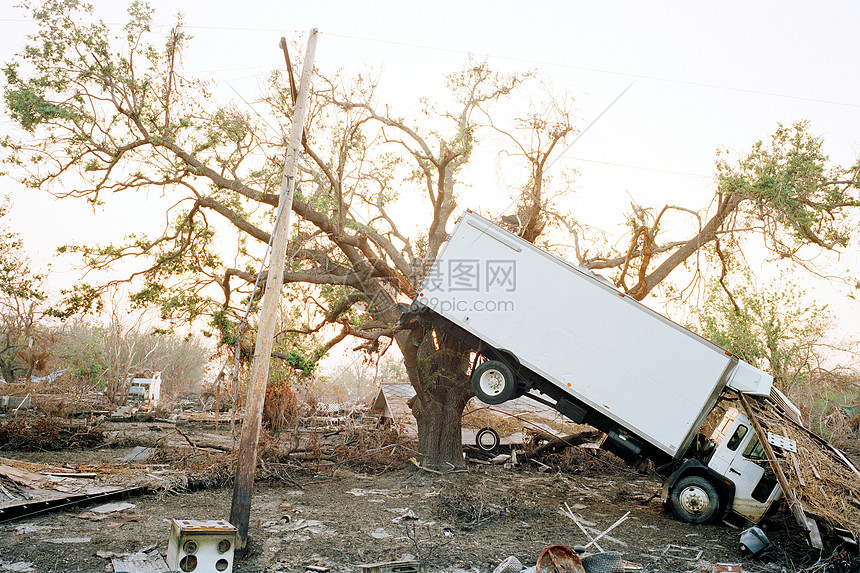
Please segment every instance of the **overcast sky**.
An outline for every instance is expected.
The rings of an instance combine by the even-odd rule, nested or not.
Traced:
[[[418,98],[440,89],[443,74],[459,69],[471,54],[504,71],[536,69],[558,89],[576,94],[576,114],[583,129],[635,79],[635,83],[566,154],[563,161],[581,171],[577,186],[582,214],[626,206],[631,196],[646,204],[672,203],[698,209],[711,193],[715,149],[723,147],[743,152],[756,140],[769,136],[777,125],[809,118],[814,132],[823,136],[833,161],[852,164],[860,152],[860,78],[855,26],[860,22],[860,2],[587,2],[439,1],[427,3],[397,1],[371,2],[170,1],[156,0],[156,20],[167,31],[179,10],[194,38],[184,60],[185,73],[216,79],[222,90],[252,101],[262,77],[284,64],[277,40],[302,38],[312,26],[320,31],[315,63],[323,70],[378,68],[387,102],[407,112],[418,109]],[[15,204],[14,224],[37,257],[46,258],[57,243],[122,233],[126,214],[94,221],[84,208],[61,207],[45,196],[20,194],[11,182],[3,181]],[[0,6],[0,55],[5,63],[18,50],[34,27],[22,9]],[[126,20],[122,1],[96,0],[96,16],[118,27]],[[504,186],[492,157],[493,166],[485,182],[488,187]],[[497,205],[460,205],[486,211],[504,208],[508,200],[500,195]],[[855,251],[841,261],[860,264]],[[856,321],[857,307],[846,307]]]

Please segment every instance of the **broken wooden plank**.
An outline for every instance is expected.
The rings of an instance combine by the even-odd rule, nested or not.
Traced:
[[[4,464],[0,464],[0,475],[3,475],[12,481],[20,485],[31,487],[45,484],[48,480],[48,477],[43,475],[18,468]]]
[[[794,449],[789,449],[789,456],[799,483],[800,483],[801,487],[805,487],[806,485],[805,481],[803,478],[796,455],[797,451],[797,445],[794,441]],[[784,425],[779,427],[781,427],[783,435],[786,440],[790,439],[787,431]]]
[[[822,478],[816,466],[812,464],[809,465],[809,466],[813,473],[816,479],[821,480]]]
[[[794,452],[789,452],[789,456],[795,471],[798,481],[802,487],[806,486],[805,480],[804,480],[800,470],[799,464],[796,456]]]
[[[138,553],[125,556],[118,556],[110,558],[115,572],[130,573],[163,573],[169,569],[162,556],[155,551],[151,553]]]
[[[589,541],[593,543],[596,549],[602,553],[604,550],[598,545],[594,539],[583,526],[578,520],[570,508],[566,501],[564,504],[567,511],[566,512],[562,511],[561,513],[572,519],[577,526],[583,533]]]
[[[596,546],[596,542],[618,526],[626,520],[632,511],[628,511],[628,512],[607,529],[598,535],[587,544],[585,546],[586,549],[592,545]]]
[[[106,486],[99,491],[85,494],[62,495],[57,492],[42,490],[38,498],[34,497],[29,500],[0,505],[0,524],[26,517],[30,517],[64,508],[68,508],[84,503],[99,501],[107,501],[147,493],[151,491],[142,486],[136,486],[129,488]]]
[[[840,458],[840,460],[858,477],[860,477],[860,472],[846,457],[841,451],[830,444],[826,443],[827,447]]]

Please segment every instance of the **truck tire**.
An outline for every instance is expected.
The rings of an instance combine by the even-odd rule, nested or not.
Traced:
[[[710,524],[717,518],[720,507],[720,499],[716,489],[707,479],[699,476],[692,475],[681,478],[673,487],[669,497],[669,504],[674,514],[680,521],[693,524]]]
[[[496,452],[500,445],[500,435],[492,428],[486,427],[479,430],[476,435],[476,447],[480,450],[485,453],[491,454]]]
[[[502,403],[514,397],[516,389],[516,378],[512,369],[500,361],[491,360],[482,363],[472,372],[471,383],[474,393],[482,402],[493,405]]]

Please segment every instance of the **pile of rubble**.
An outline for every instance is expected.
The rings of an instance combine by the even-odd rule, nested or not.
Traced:
[[[833,535],[856,548],[860,535],[860,472],[843,453],[794,421],[770,403],[756,401],[749,403],[770,444],[779,444],[773,447],[773,457],[769,460],[774,471],[785,476],[790,491],[785,494],[789,503],[795,505],[795,515],[807,520],[807,526],[810,520],[825,524]]]

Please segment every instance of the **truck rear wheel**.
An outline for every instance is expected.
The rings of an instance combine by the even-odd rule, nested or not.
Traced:
[[[710,524],[717,518],[720,506],[720,499],[715,487],[705,478],[698,476],[687,476],[680,479],[673,487],[669,497],[669,504],[675,516],[681,521],[693,524]]]
[[[516,390],[516,378],[512,369],[500,361],[491,360],[482,363],[472,372],[471,383],[474,393],[482,402],[493,405],[502,403],[512,398]]]

